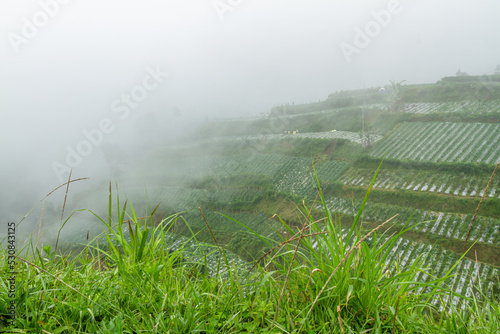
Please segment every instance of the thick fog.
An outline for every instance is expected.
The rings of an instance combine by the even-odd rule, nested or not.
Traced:
[[[3,220],[19,221],[36,202],[67,178],[72,167],[72,178],[87,177],[100,180],[110,178],[109,165],[115,159],[140,160],[150,149],[184,139],[199,123],[225,117],[243,117],[265,113],[278,104],[318,102],[337,90],[383,86],[394,80],[410,83],[434,82],[445,76],[454,75],[458,69],[473,74],[491,74],[500,62],[500,19],[500,3],[496,0],[412,0],[341,1],[327,0],[135,0],[46,0],[34,1],[0,0],[0,115],[1,125],[0,208]]]

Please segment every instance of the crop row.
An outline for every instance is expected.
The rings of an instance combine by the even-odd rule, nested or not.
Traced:
[[[480,287],[491,297],[493,286],[499,279],[499,269],[487,264],[474,262],[466,258],[460,259],[457,255],[438,246],[422,243],[413,242],[403,237],[397,240],[386,259],[387,270],[392,274],[409,267],[420,257],[422,261],[420,267],[425,270],[416,274],[415,281],[424,282],[431,280],[432,276],[441,277],[451,270],[452,276],[444,283],[455,292],[470,297],[474,292],[479,300],[480,298],[477,288]],[[262,215],[243,213],[229,214],[229,216],[244,224],[260,234],[276,240],[281,237],[276,233],[281,233],[274,221]],[[215,234],[224,233],[239,236],[234,239],[242,239],[244,243],[250,241],[243,235],[251,236],[243,227],[215,212],[206,212],[205,217]],[[205,229],[205,223],[198,213],[192,213],[185,216],[196,231],[196,225]],[[209,273],[214,274],[217,267],[223,268],[220,257],[215,252],[208,261]],[[231,254],[231,260],[241,268],[249,268],[248,264]],[[447,296],[443,302],[456,305],[461,301],[456,297],[452,296],[450,301]],[[444,307],[437,298],[431,302],[438,307]],[[420,288],[418,292],[431,292],[432,287]],[[379,245],[383,244],[386,236],[380,236]],[[175,245],[180,246],[184,241],[175,241]],[[196,248],[192,245],[194,257],[196,257]],[[347,231],[343,230],[343,238],[347,236]],[[373,238],[368,238],[367,243],[371,244]],[[457,266],[453,270],[452,267],[458,262]],[[463,308],[467,305],[459,305]]]
[[[213,245],[198,243],[196,241],[177,234],[168,233],[165,235],[169,251],[173,252],[180,248],[183,248],[182,256],[184,260],[194,263],[202,263],[209,276],[219,274],[226,278],[228,269],[225,264],[224,256]],[[238,276],[245,274],[252,267],[249,263],[230,251],[226,250],[225,255],[230,268],[238,273]],[[124,231],[124,234],[127,235],[128,231]]]
[[[218,232],[231,234],[237,232],[248,233],[248,231],[244,228],[230,219],[219,213],[211,211],[205,211],[204,215],[207,222],[214,233]],[[230,213],[228,216],[245,225],[255,231],[263,235],[269,234],[269,226],[274,225],[274,221],[269,222],[269,217],[267,217],[262,214],[245,213]],[[205,221],[198,210],[192,210],[182,214],[185,219],[193,226],[199,226],[203,229],[207,229]]]
[[[249,202],[253,202],[261,196],[262,192],[258,189],[236,188],[219,188],[215,189],[212,189],[206,193],[206,200],[213,202],[219,202],[230,203],[234,201]]]
[[[273,181],[275,190],[282,193],[291,193],[297,195],[312,197],[317,193],[317,187],[313,179],[313,175],[311,166],[306,164],[298,164],[290,163],[283,166]]]
[[[495,163],[500,160],[500,124],[466,123],[413,122],[404,122],[393,133],[384,140],[378,143],[377,147],[372,151],[372,155],[379,157],[385,156],[391,158],[402,160],[445,162],[476,162]]]
[[[465,240],[467,237],[473,216],[460,214],[425,211],[392,205],[368,202],[363,211],[363,219],[369,221],[382,222],[396,215],[398,215],[394,222],[400,224],[407,223],[409,227],[414,225],[413,230],[417,232],[432,234],[454,239]],[[477,241],[490,244],[498,245],[500,242],[500,220],[487,217],[477,216],[469,237],[469,241]],[[327,206],[330,211],[352,215],[354,216],[358,211],[360,206],[360,201],[353,201],[349,199],[339,198],[331,198],[327,200]]]
[[[197,181],[198,180],[209,180],[210,189],[189,188],[181,186],[164,186],[156,184],[145,187],[130,185],[119,190],[134,206],[148,208],[148,203],[156,205],[159,201],[162,207],[167,207],[175,211],[189,210],[198,206],[200,202],[218,202],[229,203],[233,201],[246,202],[254,202],[262,193],[257,189],[252,189],[247,187],[227,188],[224,183],[217,187],[218,181],[226,177],[233,176],[251,175],[268,177],[272,184],[273,190],[286,194],[292,194],[314,198],[317,192],[317,187],[312,163],[310,158],[296,157],[268,154],[255,154],[250,156],[240,155],[213,157],[199,157],[178,159],[172,166],[164,166],[176,179]],[[351,166],[347,163],[333,160],[322,162],[315,166],[317,175],[321,183],[334,182]],[[106,200],[104,195],[99,201]],[[92,204],[86,206],[92,208]]]
[[[344,112],[349,112],[354,110],[358,110],[362,107],[355,106],[357,107],[348,106],[350,107],[345,107],[329,109],[325,109],[320,111],[316,111],[299,113],[288,113],[286,105],[283,109],[282,113],[278,112],[274,116],[268,117],[270,121],[277,119],[289,119],[303,117],[318,115],[331,114],[339,113]],[[378,104],[369,104],[364,106],[363,109],[366,111],[378,111],[376,110],[385,111],[389,111],[391,105],[380,103]],[[235,121],[251,119],[252,118],[234,118]],[[255,117],[252,119],[262,119],[262,117]],[[293,111],[293,106],[292,108],[288,108]]]
[[[316,167],[316,171],[318,178],[321,183],[326,182],[330,183],[339,181],[341,175],[342,175],[350,168],[350,164],[333,160],[331,161],[327,161],[320,164]]]
[[[462,173],[438,173],[429,171],[391,170],[381,170],[378,174],[374,186],[376,188],[396,190],[404,190],[421,191],[437,193],[450,194],[458,196],[482,196],[488,180],[480,177],[465,175]],[[368,187],[371,182],[373,171],[369,170],[351,169],[340,178],[341,182],[347,185],[355,186]],[[491,198],[496,197],[500,198],[500,179],[494,179],[487,192],[487,196]]]
[[[198,243],[192,238],[187,238],[181,235],[170,233],[165,234],[166,243],[168,250],[172,252],[183,247],[182,257],[185,261],[202,263],[209,275],[215,275],[218,271],[223,277],[227,275],[227,268],[225,265],[224,258],[218,249],[212,245],[208,244]],[[77,216],[73,216],[66,227],[61,231],[61,240],[64,240],[64,244],[73,245],[80,245],[90,241],[97,237],[100,245],[105,244],[107,242],[103,234],[103,225],[97,222],[93,223],[88,219],[81,219]],[[231,269],[237,271],[238,275],[243,277],[252,266],[231,251],[226,251],[226,257]],[[208,213],[209,221],[213,224],[215,229],[222,228],[217,226],[217,220],[211,218],[220,216],[213,213]],[[123,224],[123,230],[124,236],[126,241],[130,242],[130,236],[128,224]],[[57,235],[57,224],[53,224],[45,231],[51,235]],[[256,230],[260,226],[267,226],[261,223],[266,219],[258,215],[252,215],[261,220],[256,224],[252,225]],[[137,211],[138,216],[142,216],[143,210]],[[244,221],[250,223],[253,221],[247,217]],[[206,254],[206,262],[203,260]],[[182,223],[178,219],[177,223]]]
[[[493,101],[459,101],[453,102],[431,103],[413,103],[405,104],[404,108],[405,112],[411,113],[422,114],[436,113],[449,112],[458,112],[465,111],[470,112],[474,114],[482,114],[492,112],[500,112],[500,102],[498,99]]]
[[[346,139],[358,143],[362,143],[362,138],[360,133],[354,132],[333,130],[326,132],[314,132],[290,134],[279,134],[257,135],[226,137],[213,137],[202,141],[201,144],[231,142],[243,142],[259,140],[260,141],[274,141],[293,138],[327,139]],[[372,143],[379,141],[383,137],[379,135],[371,135]]]
[[[273,154],[257,154],[224,156],[204,155],[174,159],[166,161],[162,164],[158,173],[163,173],[168,170],[168,177],[175,179],[188,180],[190,179],[226,177],[236,175],[265,175],[271,177],[275,174],[277,170],[290,161],[293,157]]]
[[[386,259],[387,272],[394,274],[399,270],[403,270],[410,267],[419,257],[422,261],[420,267],[425,270],[416,274],[415,281],[426,282],[432,279],[432,276],[437,277],[443,276],[450,271],[452,275],[445,283],[447,287],[451,288],[455,293],[471,297],[474,293],[479,300],[478,286],[491,297],[494,285],[499,279],[499,269],[487,264],[472,261],[466,258],[460,259],[457,255],[438,246],[424,243],[417,243],[402,237],[397,240]],[[277,233],[283,233],[276,228],[275,222],[261,215],[243,213],[228,215],[261,234],[273,239],[281,238]],[[241,226],[219,214],[214,212],[206,212],[205,217],[216,235],[219,232],[233,235],[238,234],[237,240],[249,234]],[[214,274],[216,269],[224,267],[219,255],[214,252],[208,262],[208,269],[210,274]],[[193,226],[198,225],[205,229],[205,223],[199,214],[193,213],[186,217]],[[249,268],[249,264],[231,254],[231,261],[241,268]],[[452,296],[450,301],[448,296],[442,302],[457,305],[460,301],[458,297]],[[430,293],[433,287],[420,287],[418,292]],[[438,307],[443,308],[440,300],[433,298],[432,303]],[[173,247],[180,246],[186,240],[173,241]],[[197,249],[188,245],[188,249],[192,248],[194,257],[197,257]],[[379,245],[383,244],[386,237],[385,235],[379,238]],[[366,240],[369,245],[373,242],[372,237]],[[347,231],[343,230],[343,238],[347,236]],[[465,309],[467,305],[459,305]],[[248,243],[248,238],[243,240]],[[213,248],[206,248],[213,251]],[[452,269],[456,263],[456,267]]]
[[[176,166],[169,167],[169,171],[178,168],[176,176],[183,179],[188,177],[195,178],[211,178],[216,179],[236,175],[261,175],[269,177],[272,181],[276,191],[290,193],[303,196],[315,196],[317,189],[311,158],[285,156],[270,154],[255,154],[253,155],[239,155],[216,157],[201,157],[181,159],[176,161]],[[327,161],[321,163],[316,166],[317,175],[321,182],[332,182],[337,180],[351,165],[347,163],[335,161]]]
[[[144,188],[136,187],[127,188],[125,192],[128,200],[135,207],[145,209],[150,205],[154,207],[159,203],[161,208],[169,208],[178,211],[195,208],[200,199],[208,198],[207,190],[203,189],[194,189],[179,187],[172,187],[152,186],[147,188],[147,198]]]
[[[154,206],[160,202],[161,208],[167,208],[178,212],[192,209],[198,207],[200,202],[217,202],[230,203],[233,201],[253,202],[262,194],[258,189],[242,188],[220,188],[208,190],[206,189],[196,189],[180,187],[173,187],[153,186],[147,188],[147,198],[143,188],[127,188],[127,198],[136,208],[147,208],[149,205]]]
[[[333,130],[329,132],[304,133],[303,134],[299,133],[297,136],[303,138],[328,139],[346,139],[358,143],[362,143],[362,136],[358,133],[354,132],[342,131]],[[380,140],[383,137],[379,135],[372,135],[372,142],[374,143]]]
[[[389,250],[385,262],[387,274],[392,275],[409,268],[418,260],[418,267],[424,269],[416,274],[415,281],[420,282],[427,282],[434,277],[443,277],[446,273],[451,272],[450,278],[445,282],[445,286],[451,289],[455,292],[470,297],[475,292],[478,299],[482,299],[477,289],[480,288],[486,292],[489,297],[491,297],[494,283],[499,281],[500,270],[490,265],[472,261],[466,258],[461,259],[453,252],[446,250],[439,246],[427,244],[423,242],[418,243],[405,238],[404,235],[396,241]],[[379,246],[385,243],[387,239],[387,234],[382,234],[377,237]],[[433,287],[420,287],[417,292],[424,293],[430,293],[432,288]],[[433,299],[432,303],[436,306],[442,309],[444,307],[438,299]],[[456,306],[460,301],[457,297],[453,297],[449,302]],[[373,236],[366,238],[366,242],[369,246],[373,244]],[[342,229],[342,237],[346,242],[347,229]],[[317,248],[317,241],[312,241],[312,247]],[[448,298],[444,298],[444,304],[448,303]],[[459,305],[464,308],[467,305]],[[351,246],[353,242],[348,242]],[[455,268],[452,267],[456,264]]]
[[[422,257],[421,268],[427,268],[427,272],[421,272],[417,273],[416,280],[422,282],[430,281],[432,275],[436,277],[441,277],[451,270],[452,276],[444,283],[455,292],[470,297],[474,292],[479,300],[481,298],[477,288],[480,287],[491,297],[493,285],[499,278],[499,269],[487,264],[474,262],[466,258],[460,260],[457,255],[440,247],[423,243],[417,243],[401,237],[395,244],[387,258],[386,263],[390,272],[396,272],[397,268],[402,269],[410,267],[419,256]],[[450,302],[456,306],[459,301],[458,297],[453,297],[449,302],[449,295],[443,299],[444,304]],[[440,308],[444,308],[438,299],[433,299],[432,303]],[[418,292],[431,292],[431,287],[424,288],[420,287]],[[459,261],[458,265],[452,270],[452,267]],[[461,305],[463,308],[467,305]]]
[[[225,264],[225,256],[230,269],[235,272],[244,280],[244,276],[251,267],[251,264],[241,258],[233,252],[226,250],[224,255],[213,245],[209,244],[199,243],[191,238],[189,239],[181,235],[166,232],[165,237],[168,250],[172,252],[182,248],[182,259],[188,263],[193,265],[193,275],[197,270],[199,274],[205,269],[210,277],[218,274],[228,278],[228,269]],[[130,241],[128,228],[124,228],[124,235],[126,240]],[[198,268],[194,267],[197,262]]]
[[[318,191],[317,184],[315,178],[314,172],[308,158],[297,158],[284,165],[274,176],[274,189],[279,192],[286,193],[290,193],[301,196],[306,196],[310,198],[314,198]],[[316,174],[320,182],[331,182],[335,181],[348,169],[350,165],[346,163],[335,161],[330,161],[320,164],[316,169]]]

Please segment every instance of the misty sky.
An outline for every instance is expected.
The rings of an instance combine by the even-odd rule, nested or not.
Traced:
[[[33,202],[61,183],[54,169],[54,162],[65,164],[68,147],[75,149],[86,138],[83,132],[94,133],[95,143],[81,163],[75,162],[73,177],[92,177],[106,173],[102,147],[117,147],[134,154],[164,135],[183,132],[182,127],[220,117],[245,116],[263,113],[278,104],[318,101],[334,91],[384,85],[392,79],[409,83],[434,82],[461,69],[471,74],[491,74],[500,62],[500,2],[496,0],[341,1],[327,0],[114,0],[46,0],[34,1],[0,0],[0,112],[1,128],[0,208],[6,211],[6,203]],[[106,131],[100,138],[92,129]],[[133,92],[137,99],[129,100]]]

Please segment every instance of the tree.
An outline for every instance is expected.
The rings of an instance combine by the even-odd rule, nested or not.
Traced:
[[[358,132],[361,142],[363,149],[366,150],[370,149],[373,144],[374,136],[375,134],[371,128],[370,128],[366,130],[368,131],[362,132]]]
[[[402,84],[407,80],[403,80],[399,82],[397,82],[394,80],[390,80],[392,91],[390,97],[389,96],[391,103],[391,112],[395,112],[400,110],[402,99],[401,95],[402,89]]]

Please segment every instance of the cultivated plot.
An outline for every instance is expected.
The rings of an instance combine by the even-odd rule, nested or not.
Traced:
[[[497,163],[500,159],[500,124],[472,123],[451,123],[429,122],[404,122],[394,132],[385,139],[377,144],[371,154],[377,157],[384,157],[402,160],[444,162],[480,162],[492,164]]]

